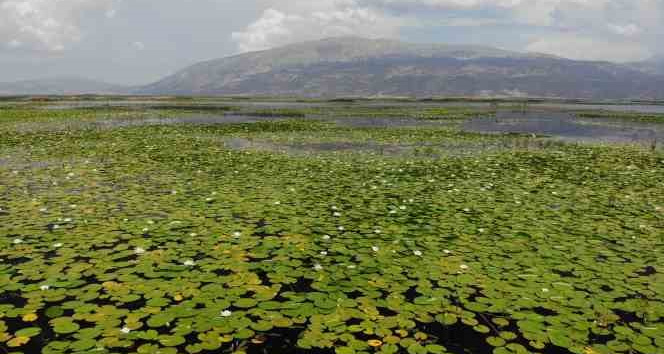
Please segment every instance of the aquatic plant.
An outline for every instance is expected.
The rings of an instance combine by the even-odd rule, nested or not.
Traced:
[[[405,143],[499,142],[518,138],[462,133],[446,128],[351,128],[300,120],[240,124],[135,126],[113,129],[15,130],[15,123],[27,119],[60,119],[72,122],[88,118],[72,111],[46,111],[46,117],[14,111],[12,118],[0,123],[0,146],[0,345],[8,353],[220,353],[224,352],[449,353],[661,353],[664,349],[664,259],[662,255],[664,222],[664,155],[633,147],[554,144],[548,148],[484,151],[470,156],[379,156],[359,152],[292,155],[267,151],[240,151],[227,148],[219,141],[231,137],[312,142],[331,141]]]

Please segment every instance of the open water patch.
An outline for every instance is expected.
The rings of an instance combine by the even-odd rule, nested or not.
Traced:
[[[578,118],[574,113],[551,111],[507,111],[497,111],[494,117],[483,117],[470,119],[462,124],[462,129],[469,132],[496,134],[505,134],[509,133],[520,134],[531,134],[550,137],[572,142],[601,142],[657,145],[658,142],[664,141],[664,127],[656,124],[647,124],[632,122],[622,122],[615,120],[592,120]]]

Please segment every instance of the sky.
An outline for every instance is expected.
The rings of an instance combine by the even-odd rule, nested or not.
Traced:
[[[349,35],[372,38],[390,38],[422,43],[478,44],[512,50],[541,52],[575,59],[625,62],[642,60],[664,54],[661,43],[664,36],[664,0],[240,0],[0,0],[0,82],[52,77],[77,76],[121,84],[144,84],[152,82],[196,62],[308,40]]]

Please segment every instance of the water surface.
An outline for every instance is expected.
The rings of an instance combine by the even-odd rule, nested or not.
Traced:
[[[462,124],[462,129],[469,132],[488,133],[507,133],[530,134],[551,137],[568,141],[581,142],[605,142],[649,144],[664,141],[664,124],[644,123],[614,119],[578,118],[574,113],[566,112],[545,110],[519,111],[511,111],[498,111],[494,117],[481,117],[469,119]]]

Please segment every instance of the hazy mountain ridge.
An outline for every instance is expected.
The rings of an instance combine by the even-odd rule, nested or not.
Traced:
[[[145,87],[142,91],[155,92],[165,89],[185,93],[205,93],[207,89],[215,90],[219,87],[234,83],[252,75],[259,75],[284,69],[326,63],[359,63],[378,59],[404,57],[420,58],[435,57],[452,57],[462,59],[467,59],[483,56],[499,57],[514,56],[522,56],[523,54],[486,47],[474,46],[433,44],[435,45],[405,43],[391,40],[372,40],[350,37],[342,37],[299,43],[264,51],[254,52],[198,63],[156,83]],[[205,80],[210,82],[201,85]]]
[[[642,62],[631,63],[630,66],[638,70],[651,75],[664,75],[664,56],[658,56]]]
[[[301,43],[265,51],[250,53],[199,63],[153,84],[141,88],[136,92],[150,94],[237,95],[278,95],[335,97],[351,95],[358,96],[389,95],[412,96],[449,96],[453,95],[474,96],[527,96],[602,99],[622,99],[626,98],[655,99],[664,98],[664,76],[643,70],[633,66],[602,62],[577,61],[541,54],[512,52],[488,47],[428,44],[411,44],[388,40],[372,40],[356,38],[335,38],[318,41]]]
[[[392,40],[373,40],[351,37],[343,37],[300,43],[258,52],[246,53],[198,63],[152,84],[136,87],[126,87],[78,78],[64,78],[0,84],[0,95],[34,94],[92,94],[187,95],[259,95],[316,97],[376,96],[380,95],[425,97],[442,96],[522,96],[590,99],[664,99],[664,58],[629,64],[605,62],[577,61],[554,56],[534,53],[522,53],[480,46],[406,43]]]
[[[33,80],[27,80],[14,82],[0,83],[0,95],[67,95],[90,94],[118,94],[127,93],[132,90],[130,87],[118,85],[77,77],[57,77],[55,78]]]

